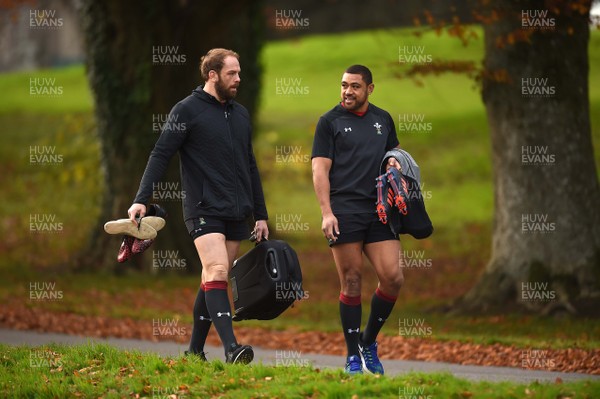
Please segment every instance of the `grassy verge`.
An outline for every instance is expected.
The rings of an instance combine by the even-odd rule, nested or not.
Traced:
[[[376,398],[410,398],[415,397],[440,398],[592,398],[600,389],[600,383],[591,381],[546,384],[534,383],[526,384],[474,382],[458,379],[448,374],[424,374],[412,373],[396,377],[380,377],[367,375],[350,378],[338,370],[321,370],[310,367],[277,367],[254,364],[250,366],[228,365],[218,361],[207,363],[180,357],[160,357],[156,355],[122,351],[106,345],[63,346],[55,345],[40,347],[9,347],[0,345],[0,394],[6,397],[34,397],[43,398],[66,397],[168,397],[235,398]]]
[[[22,113],[63,115],[67,113],[76,113],[89,112],[93,106],[92,96],[87,83],[82,66],[70,66],[67,67],[35,71],[28,71],[4,74],[0,80],[0,86],[4,95],[0,97],[0,113]],[[59,90],[61,96],[32,96],[31,92],[35,93],[35,79]],[[44,129],[43,124],[39,128]]]

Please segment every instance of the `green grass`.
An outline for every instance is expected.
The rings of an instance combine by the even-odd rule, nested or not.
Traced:
[[[371,100],[386,109],[393,115],[403,112],[424,112],[433,117],[457,114],[483,108],[476,91],[471,90],[472,84],[465,78],[456,76],[427,80],[425,88],[417,89],[412,81],[398,81],[394,75],[401,68],[398,62],[399,46],[407,44],[425,46],[425,51],[440,59],[449,57],[457,59],[479,61],[482,56],[482,41],[465,48],[457,41],[446,37],[438,38],[432,34],[427,34],[420,40],[410,35],[410,30],[393,29],[342,34],[307,36],[291,41],[274,42],[268,45],[263,52],[263,62],[265,69],[262,115],[278,117],[297,114],[297,109],[302,109],[307,123],[316,122],[316,118],[338,102],[341,76],[347,66],[358,63],[365,64],[373,71],[375,90]],[[276,95],[276,79],[284,77],[302,79],[302,86],[308,86],[309,95],[291,96]],[[460,101],[456,101],[456,92],[460,93]]]
[[[402,398],[420,394],[428,398],[574,398],[593,398],[600,390],[600,382],[590,380],[564,383],[534,383],[524,384],[508,383],[472,382],[456,378],[448,374],[432,374],[410,373],[395,377],[363,375],[350,378],[340,370],[321,370],[310,367],[278,367],[255,364],[249,366],[225,364],[219,361],[207,363],[180,357],[167,357],[119,350],[107,345],[88,344],[79,346],[52,345],[37,347],[11,347],[0,345],[0,395],[7,397],[29,397],[44,398],[67,397],[150,397],[155,398],[168,396],[210,398],[223,397],[234,398]]]
[[[57,114],[87,112],[91,111],[93,106],[92,95],[89,89],[82,66],[78,65],[61,68],[2,74],[0,81],[0,90],[4,93],[11,93],[0,98],[0,113],[28,113]],[[32,97],[31,90],[35,93],[35,83],[32,83],[31,79],[48,79],[52,82],[50,87],[62,88],[62,93],[59,97],[46,96]]]
[[[98,141],[95,135],[95,123],[90,113],[42,114],[14,113],[0,113],[0,125],[4,128],[1,136],[0,157],[4,173],[0,174],[0,183],[4,189],[0,191],[0,212],[3,216],[0,226],[0,233],[4,238],[1,246],[3,254],[0,267],[14,269],[27,265],[37,267],[48,267],[54,265],[69,265],[73,254],[87,244],[90,229],[94,224],[99,214],[99,208],[103,184]],[[31,215],[44,215],[55,218],[56,227],[61,229],[53,233],[30,231]],[[52,150],[58,156],[53,163],[31,162],[35,149]]]
[[[26,71],[14,73],[2,74],[0,81],[0,90],[3,94],[0,98],[0,113],[19,113],[23,112],[35,114],[39,113],[46,114],[57,114],[87,112],[91,111],[93,106],[92,96],[86,81],[82,66],[71,66],[67,67],[45,70]],[[44,96],[32,97],[30,93],[31,79],[49,79],[53,82],[52,87],[62,88],[62,94],[58,97]]]

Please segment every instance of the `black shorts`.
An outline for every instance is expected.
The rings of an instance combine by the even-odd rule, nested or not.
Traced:
[[[336,214],[340,234],[335,242],[330,242],[330,246],[338,244],[356,242],[362,242],[365,244],[389,240],[398,240],[398,235],[393,234],[389,226],[380,222],[377,215],[374,211],[373,213],[357,214]]]
[[[226,240],[239,241],[248,239],[250,235],[248,225],[245,220],[226,220],[208,216],[198,217],[186,220],[185,223],[189,233],[193,240],[203,235],[211,233],[220,233],[225,235]]]

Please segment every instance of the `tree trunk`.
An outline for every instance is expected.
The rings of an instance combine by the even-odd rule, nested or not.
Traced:
[[[99,221],[91,236],[88,248],[79,258],[77,265],[81,268],[115,267],[120,239],[105,234],[102,226],[106,221],[127,216],[126,211],[132,203],[151,150],[159,133],[153,130],[153,123],[165,117],[173,106],[201,83],[198,69],[200,57],[213,47],[231,48],[239,53],[243,72],[243,79],[238,101],[247,107],[252,116],[256,108],[260,79],[260,67],[258,60],[262,42],[262,19],[260,2],[242,0],[211,4],[195,1],[112,1],[81,0],[79,7],[85,43],[88,78],[95,98],[97,126],[103,159],[105,192]],[[152,248],[141,256],[135,256],[129,262],[139,269],[151,269],[153,249],[178,251],[178,259],[186,259],[187,271],[198,270],[199,260],[182,219],[181,202],[168,194],[170,201],[154,201],[164,206],[170,214],[166,226],[160,233]],[[180,187],[179,162],[176,156],[163,179],[164,184]]]
[[[477,284],[458,304],[458,311],[487,311],[514,306],[545,314],[565,311],[582,314],[600,314],[600,192],[592,148],[589,108],[588,81],[589,1],[496,1],[490,4],[500,17],[485,25],[485,49],[483,95],[490,127],[493,157],[495,201],[492,256]],[[547,15],[537,19],[528,14],[524,23],[522,10],[545,10],[550,8]],[[554,20],[554,29],[548,29]]]

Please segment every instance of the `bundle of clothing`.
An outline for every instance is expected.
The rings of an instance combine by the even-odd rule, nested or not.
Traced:
[[[421,187],[420,169],[416,162],[408,152],[397,148],[389,151],[385,154],[380,167],[380,176],[376,178],[377,199],[376,210],[381,222],[388,225],[394,234],[408,234],[417,239],[423,239],[429,237],[433,232],[433,226],[425,208]],[[388,167],[388,162],[391,157],[395,158],[400,168]]]

